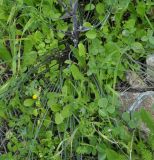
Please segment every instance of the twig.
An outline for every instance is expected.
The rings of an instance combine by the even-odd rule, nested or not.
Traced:
[[[134,92],[132,93],[136,92],[135,93],[141,92],[139,93],[150,91],[154,91],[154,87],[148,87],[138,88],[123,86],[125,87],[117,87],[115,88],[117,92],[118,91],[123,91],[126,92],[124,91],[130,92]]]
[[[61,1],[63,0],[58,0],[58,3],[63,7],[66,12],[67,8],[67,7],[65,3],[63,2]]]
[[[134,129],[131,141],[131,145],[130,148],[131,146],[129,156],[129,160],[132,160],[132,151],[134,138],[134,134],[135,130]]]
[[[78,4],[78,0],[76,0],[72,7],[72,14],[73,28],[72,39],[73,37],[74,47],[76,48],[78,44],[78,35],[79,37],[78,27],[77,14]]]
[[[101,24],[101,30],[106,23],[109,18],[111,13],[111,9],[106,12],[108,12],[102,21],[101,21],[97,24],[92,27],[88,27],[80,26],[78,29],[79,32],[83,32],[88,31],[95,28],[99,27]]]

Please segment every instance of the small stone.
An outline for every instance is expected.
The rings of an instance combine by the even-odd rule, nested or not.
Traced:
[[[136,101],[138,97],[141,93],[140,92],[136,93],[130,92],[125,92],[123,93],[120,94],[121,107],[122,105],[121,110],[123,112],[124,112],[129,110],[130,106],[132,106],[135,101]],[[153,97],[149,95],[150,96],[148,96],[142,100],[137,109],[137,110],[141,110],[139,109],[144,108],[145,110],[150,112],[153,116],[154,118],[154,109],[153,111],[152,107],[154,104],[154,99]]]
[[[137,92],[139,93],[127,92],[122,93],[120,94],[121,106],[120,110],[122,113],[128,111],[129,111],[130,107],[137,101],[138,97],[141,93]],[[142,100],[138,107],[135,111],[138,111],[143,108],[147,111],[151,113],[153,118],[154,118],[154,111],[152,107],[154,104],[154,97],[153,97],[149,95],[150,96],[148,96]],[[142,130],[143,134],[144,132],[146,136],[148,136],[150,132],[149,128],[143,123],[142,122],[139,128],[141,132]]]
[[[147,87],[147,86],[137,73],[134,71],[129,70],[129,71],[126,72],[126,79],[130,86],[134,88],[142,88]]]
[[[150,55],[146,58],[147,70],[147,79],[150,81],[154,82],[154,54]]]

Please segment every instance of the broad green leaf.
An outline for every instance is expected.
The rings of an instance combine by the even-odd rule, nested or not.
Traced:
[[[115,106],[114,105],[110,105],[107,107],[107,111],[111,114],[113,114],[115,111]]]
[[[68,29],[68,24],[66,22],[62,21],[59,20],[57,25],[56,29],[60,31],[67,31]]]
[[[68,93],[68,89],[67,85],[63,85],[62,90],[62,94],[65,96],[69,95],[66,93]]]
[[[10,130],[8,130],[5,135],[6,139],[8,139],[8,140],[12,138],[13,134],[14,133]]]
[[[71,106],[65,106],[61,112],[62,116],[65,118],[70,117],[72,115],[71,108],[72,110]]]
[[[0,118],[4,118],[5,119],[6,118],[5,111],[1,109],[0,110]]]
[[[106,117],[108,114],[106,110],[102,108],[98,110],[99,115],[102,117]]]
[[[52,104],[50,107],[53,112],[57,112],[61,110],[63,108],[58,104]]]
[[[29,36],[28,40],[25,40],[24,43],[24,54],[31,51],[33,46],[33,42],[34,43],[31,38],[31,36]],[[37,32],[36,31],[36,33],[37,33]]]
[[[90,11],[95,9],[95,5],[91,3],[87,4],[85,7],[85,11]]]
[[[151,131],[151,133],[154,133],[154,121],[151,113],[145,110],[146,109],[141,109],[140,114],[141,114],[141,118],[142,120]]]
[[[13,76],[12,78],[8,80],[1,86],[0,87],[0,95],[3,95],[9,88],[14,81],[15,79]],[[0,96],[0,98],[1,98],[1,97]]]
[[[37,57],[37,53],[33,51],[32,52],[33,44],[34,42],[32,40],[30,35],[27,41],[26,39],[24,42],[24,46],[23,59],[23,65],[22,63],[23,67],[25,67],[29,65],[31,65],[35,63]]]
[[[53,136],[53,132],[51,131],[46,131],[46,133],[45,133],[47,137],[47,138],[51,138]]]
[[[56,99],[54,95],[53,97],[50,97],[48,101],[47,105],[50,107],[55,104],[57,103],[57,97]]]
[[[124,28],[129,29],[131,29],[135,27],[135,22],[136,22],[135,18],[133,18],[129,19],[129,20],[125,22],[124,27]]]
[[[136,9],[138,14],[143,17],[145,14],[146,8],[146,4],[142,1],[137,4],[137,9]]]
[[[104,49],[103,45],[100,43],[102,43],[99,39],[95,38],[97,39],[92,40],[92,44],[88,46],[88,52],[93,55],[96,55],[100,53],[103,53]]]
[[[128,30],[123,30],[122,33],[123,36],[128,37],[130,33]]]
[[[7,108],[5,103],[2,101],[0,101],[0,118],[4,118],[5,120],[6,116],[5,114],[6,108]]]
[[[117,2],[119,2],[118,5],[118,9],[122,9],[123,10],[127,9],[129,4],[131,0],[123,0],[121,1],[121,0]]]
[[[51,117],[49,117],[47,116],[44,120],[44,122],[43,123],[46,128],[48,128],[50,126],[51,122]]]
[[[111,149],[107,149],[106,151],[107,157],[108,160],[119,160],[119,156],[118,153]]]
[[[104,153],[98,153],[98,160],[106,160],[106,154]]]
[[[33,115],[36,116],[38,115],[38,110],[36,109],[33,110]]]
[[[109,6],[111,6],[116,5],[117,1],[118,0],[105,0],[102,2],[104,2]]]
[[[33,106],[34,102],[34,100],[32,99],[27,99],[25,100],[24,101],[24,106],[31,107],[29,106]]]
[[[60,114],[62,113],[56,113],[55,116],[55,123],[57,124],[61,124],[62,123],[64,119],[62,115]]]
[[[51,17],[52,13],[52,9],[50,5],[43,5],[42,8],[43,15],[46,17]]]
[[[35,3],[31,0],[24,0],[24,3],[28,5],[26,6],[33,6],[34,4]]]
[[[53,49],[58,48],[58,40],[56,39],[54,39],[50,45],[50,49]]]
[[[92,27],[91,23],[87,22],[84,22],[83,25],[84,27],[88,27],[88,28]]]
[[[86,32],[86,35],[88,39],[95,39],[97,34],[95,30],[90,30]]]
[[[96,10],[98,14],[102,15],[104,12],[104,4],[102,3],[98,3],[96,6]]]
[[[149,29],[148,29],[147,33],[147,37],[152,37],[153,35],[153,30]]]
[[[150,41],[148,37],[149,36],[144,36],[140,39],[144,42],[145,42],[149,40]]]
[[[77,66],[73,64],[72,64],[71,68],[69,69],[71,69],[71,73],[72,73],[74,79],[77,80],[82,80],[84,78],[82,74],[79,70]]]
[[[106,152],[107,156],[107,160],[126,160],[126,157],[111,149],[107,149]]]
[[[108,104],[108,99],[106,98],[102,98],[100,99],[99,99],[98,103],[99,107],[104,108],[106,108]]]
[[[108,89],[110,92],[112,92],[112,93],[114,96],[117,96],[118,98],[119,95],[118,92],[116,91],[111,87],[111,85],[108,84],[105,86],[107,90]],[[115,57],[113,56],[115,59],[116,60],[116,58],[120,58],[118,56],[116,57],[116,54]],[[121,56],[119,55],[119,56]],[[116,63],[116,61],[115,62]],[[118,62],[118,61],[117,62]],[[114,64],[114,63],[113,63]],[[112,70],[111,70],[112,71]],[[112,73],[112,72],[111,72]]]
[[[0,5],[3,5],[3,1],[5,0],[0,0]]]
[[[5,10],[3,5],[1,5],[0,8],[0,20],[6,20],[7,22],[8,15],[6,11]]]
[[[35,21],[34,18],[30,18],[26,24],[25,25],[23,29],[22,35],[24,35],[24,34],[32,25]]]
[[[59,18],[61,15],[62,14],[57,11],[59,10],[56,10],[53,6],[52,7],[50,3],[50,5],[46,5],[44,4],[42,8],[43,13],[45,17],[49,18],[49,17],[54,21],[56,21],[58,18],[59,20]],[[49,1],[52,2],[54,1]]]
[[[132,128],[133,129],[137,127],[137,125],[136,120],[135,122],[132,118],[128,123],[130,128]]]
[[[8,64],[11,63],[11,58],[12,60],[11,55],[10,53],[5,46],[1,40],[0,42],[0,58],[8,63]]]
[[[91,148],[92,150],[91,146],[85,145],[86,146],[82,145],[84,146],[78,146],[76,150],[77,153],[82,154],[90,154],[91,152]]]
[[[57,34],[59,38],[63,39],[65,35],[64,33],[60,32],[57,33]]]
[[[9,17],[8,16],[7,24],[10,23],[11,23],[11,20],[12,22],[14,15],[15,17],[15,13],[17,9],[17,6],[15,4],[11,9]]]
[[[53,21],[59,20],[59,19],[61,15],[61,13],[53,13],[52,11],[51,17]]]
[[[33,33],[32,37],[32,41],[35,43],[40,42],[42,42],[43,36],[43,34],[39,31],[35,31],[37,32]]]
[[[86,50],[82,42],[81,41],[78,45],[79,52],[79,56],[84,57],[86,56]]]
[[[134,52],[139,53],[143,53],[144,51],[143,45],[142,44],[138,42],[134,42],[131,46],[131,48],[132,48]]]
[[[130,114],[128,112],[124,112],[122,115],[122,119],[127,122],[131,121],[130,120]]]
[[[32,65],[36,62],[37,56],[37,52],[33,51],[29,52],[28,52],[24,54],[23,59],[23,66],[25,67],[31,65]]]
[[[149,40],[150,44],[154,45],[154,36],[150,36],[152,37],[149,37]]]
[[[24,5],[23,4],[23,1],[25,2],[25,0],[18,0],[17,0],[17,4],[20,6]]]

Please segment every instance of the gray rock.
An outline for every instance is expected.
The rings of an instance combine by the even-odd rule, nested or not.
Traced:
[[[138,111],[143,108],[147,111],[151,113],[154,119],[154,111],[152,107],[154,104],[154,97],[151,96],[154,95],[154,92],[150,91],[152,92],[148,92],[152,94],[147,94],[147,96],[141,96],[144,94],[146,95],[146,92],[142,93],[125,92],[120,94],[121,106],[122,106],[120,110],[122,113],[126,111]],[[145,135],[147,137],[149,135],[150,131],[148,127],[143,123],[141,123],[139,127],[140,131],[142,131]]]
[[[147,79],[150,81],[154,82],[154,54],[147,56],[146,60],[147,68]]]
[[[141,99],[137,99],[140,98],[140,95],[144,94],[146,95],[146,92],[141,93],[137,92],[139,93],[127,92],[127,91],[125,92],[120,94],[120,98],[121,104],[122,105],[121,110],[122,112],[127,111],[129,111],[131,107],[135,104],[137,105],[133,107],[136,107],[135,111],[136,109],[136,111],[141,109],[142,108],[143,108],[151,113],[152,113],[152,114],[154,118],[154,109],[153,111],[152,107],[154,104],[154,98],[151,93],[151,96],[150,94],[146,96],[142,96]],[[154,96],[154,92],[150,92],[153,93]],[[137,103],[138,102],[140,103]]]

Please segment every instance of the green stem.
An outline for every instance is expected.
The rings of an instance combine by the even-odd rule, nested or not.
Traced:
[[[154,30],[154,29],[149,19],[145,13],[145,17],[148,23],[152,30]]]

